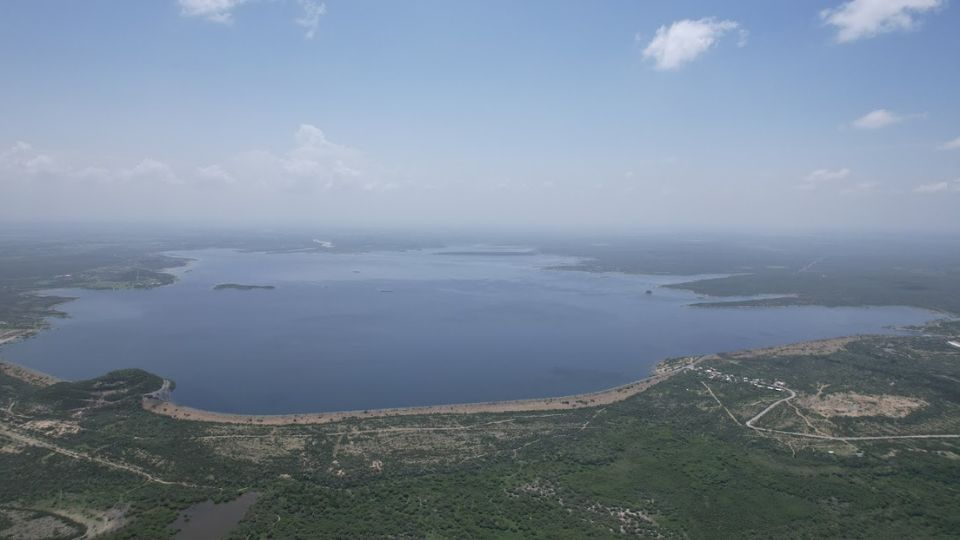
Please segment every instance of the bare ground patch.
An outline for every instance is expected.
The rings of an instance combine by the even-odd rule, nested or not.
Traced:
[[[66,518],[80,524],[86,529],[86,533],[79,539],[81,540],[98,537],[122,528],[128,521],[126,515],[129,509],[129,505],[122,505],[104,510],[75,506],[64,507],[52,504],[48,507],[41,507],[41,510]]]
[[[84,533],[79,525],[55,515],[24,509],[2,508],[0,513],[13,524],[0,531],[0,538],[16,540],[27,540],[41,538],[72,538]]]
[[[52,385],[62,380],[47,374],[30,369],[20,365],[4,361],[0,361],[0,372],[6,375],[32,385],[44,387]]]
[[[893,418],[902,418],[929,405],[926,401],[917,398],[887,394],[869,395],[852,392],[845,392],[814,396],[805,396],[796,400],[796,404],[804,408],[815,412],[825,417],[855,417],[878,416]]]
[[[18,443],[14,441],[9,442],[0,442],[0,454],[18,454],[24,451],[27,447]]]
[[[31,430],[40,432],[48,436],[57,437],[61,437],[78,433],[81,429],[79,423],[74,421],[46,420],[30,420],[23,424],[23,427]]]

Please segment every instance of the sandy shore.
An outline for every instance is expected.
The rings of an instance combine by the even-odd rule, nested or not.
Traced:
[[[183,420],[217,423],[263,425],[300,425],[323,424],[345,420],[418,415],[532,412],[579,409],[606,405],[626,399],[641,392],[708,357],[692,357],[683,362],[674,362],[668,367],[661,364],[653,376],[623,385],[595,392],[548,398],[411,407],[277,415],[252,415],[223,413],[201,410],[148,396],[143,397],[143,407],[150,412]]]
[[[165,390],[170,384],[166,381],[159,391],[144,397],[142,406],[148,411],[182,420],[219,423],[259,425],[300,425],[323,424],[345,420],[417,415],[531,412],[569,410],[601,406],[621,401],[637,394],[706,359],[717,358],[716,354],[661,362],[652,376],[620,386],[596,392],[550,398],[413,407],[276,415],[249,415],[213,412],[189,407],[156,397],[169,395]],[[849,343],[862,338],[862,335],[811,341],[766,348],[729,353],[726,357],[743,358],[763,356],[829,354],[841,349]]]
[[[182,420],[216,423],[258,425],[300,425],[323,424],[345,420],[419,415],[532,412],[581,409],[606,405],[627,399],[705,360],[718,358],[717,354],[660,362],[652,376],[623,385],[595,392],[559,397],[428,406],[294,414],[265,415],[236,414],[207,411],[178,404],[168,399],[170,382],[165,380],[161,388],[143,397],[142,404],[144,409],[153,413]],[[805,342],[768,348],[724,354],[733,358],[745,358],[766,355],[795,355],[828,354],[863,336],[855,336]],[[0,372],[33,384],[47,386],[61,381],[56,378],[13,363],[0,361]]]

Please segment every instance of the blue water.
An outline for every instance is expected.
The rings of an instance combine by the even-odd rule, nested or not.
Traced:
[[[176,284],[151,290],[107,291],[56,291],[79,298],[60,307],[71,317],[52,321],[52,329],[28,340],[3,347],[5,358],[68,379],[87,378],[120,368],[138,367],[177,381],[176,401],[217,411],[265,414],[388,407],[554,396],[601,389],[643,377],[664,357],[727,351],[849,334],[891,332],[889,325],[917,324],[937,317],[933,312],[905,307],[859,308],[814,307],[705,309],[688,306],[699,299],[691,293],[657,286],[690,278],[547,270],[552,265],[575,262],[568,258],[549,256],[442,255],[431,251],[381,252],[350,254],[264,254],[205,249],[181,254],[197,260],[176,272],[181,279]],[[211,290],[216,283],[275,284],[275,290]]]

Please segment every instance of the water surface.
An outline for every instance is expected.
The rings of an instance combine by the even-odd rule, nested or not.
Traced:
[[[601,389],[644,377],[663,358],[743,349],[825,337],[890,331],[889,325],[918,324],[936,317],[933,312],[905,307],[859,308],[799,307],[707,309],[688,306],[699,299],[693,293],[657,287],[690,278],[562,271],[545,268],[576,261],[551,255],[440,254],[430,251],[382,252],[343,254],[304,253],[264,254],[205,249],[181,254],[197,260],[176,271],[181,279],[174,285],[148,290],[57,292],[79,298],[60,307],[71,317],[52,321],[52,329],[34,338],[3,347],[5,358],[66,379],[87,378],[120,368],[138,367],[177,381],[175,399],[182,404],[219,411],[268,414],[377,408],[555,396]],[[272,290],[212,290],[219,283],[274,285]]]
[[[258,494],[254,492],[247,492],[232,501],[218,504],[208,500],[194,505],[181,512],[176,521],[170,527],[176,531],[175,540],[210,540],[224,538],[242,519],[248,510],[256,501]]]

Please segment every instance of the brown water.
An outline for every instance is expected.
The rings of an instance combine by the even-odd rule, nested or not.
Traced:
[[[256,501],[258,494],[254,492],[247,492],[232,501],[218,504],[208,500],[194,505],[183,511],[175,522],[171,525],[172,529],[178,531],[174,537],[178,540],[211,540],[223,538],[235,527],[244,516],[251,505]]]

